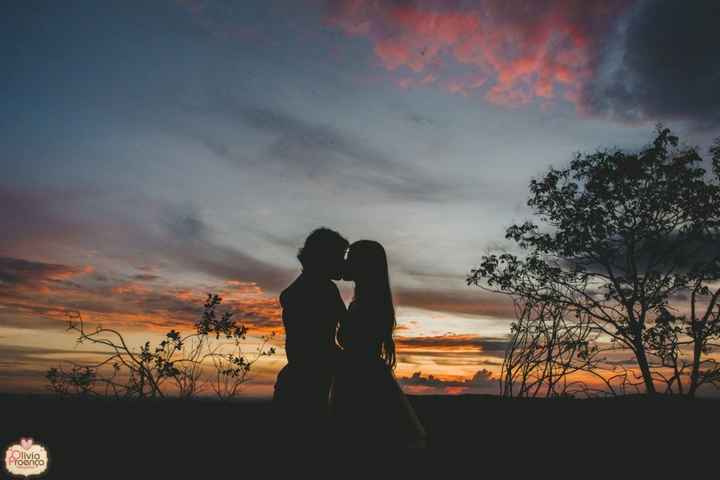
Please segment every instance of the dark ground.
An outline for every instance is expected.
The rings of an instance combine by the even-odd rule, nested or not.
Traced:
[[[273,422],[272,404],[261,401],[223,403],[213,400],[115,400],[107,399],[65,400],[49,396],[1,394],[0,398],[1,418],[0,441],[3,457],[6,448],[21,437],[31,437],[46,447],[50,460],[47,478],[85,478],[89,472],[108,471],[156,461],[155,468],[165,462],[173,468],[199,468],[210,459],[226,459],[211,462],[216,472],[232,466],[234,472],[254,452],[276,454],[278,450],[278,431]],[[716,436],[720,422],[720,401],[707,399],[691,400],[633,398],[598,400],[501,400],[496,397],[462,395],[458,396],[410,396],[411,401],[429,434],[429,448],[476,451],[471,461],[483,463],[510,457],[531,461],[557,460],[567,456],[589,459],[624,457],[644,461],[638,455],[640,446],[661,454],[667,449],[687,460],[693,441],[701,434],[713,439],[707,446],[716,450]],[[314,432],[309,432],[304,446],[317,453],[324,451],[312,443]],[[333,447],[343,448],[336,442],[331,442]],[[8,477],[3,468],[1,478]],[[109,478],[106,474],[93,478]],[[141,475],[136,478],[157,478]],[[688,456],[681,452],[687,447]],[[191,478],[182,475],[173,478]]]

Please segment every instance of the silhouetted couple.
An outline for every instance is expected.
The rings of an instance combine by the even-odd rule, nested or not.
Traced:
[[[380,243],[363,239],[352,244],[335,231],[323,227],[311,232],[297,255],[303,272],[280,296],[286,338],[285,345],[288,364],[278,373],[273,400],[283,427],[282,439],[298,446],[316,439],[332,442],[336,439],[344,444],[357,442],[366,446],[423,446],[426,433],[393,375],[396,359],[393,331],[396,324],[385,251]],[[334,280],[342,279],[355,282],[354,297],[347,310]]]

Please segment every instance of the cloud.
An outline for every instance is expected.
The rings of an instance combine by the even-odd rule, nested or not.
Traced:
[[[163,244],[161,248],[158,244],[157,255],[177,264],[196,271],[204,272],[213,276],[228,280],[241,280],[256,283],[264,289],[279,291],[287,285],[292,277],[293,271],[260,260],[230,245],[226,245],[216,241],[214,232],[199,214],[190,209],[169,208],[161,221],[164,231],[161,237]]]
[[[507,346],[507,340],[503,339],[484,337],[473,335],[443,335],[441,336],[409,337],[396,337],[396,341],[399,350],[405,353],[419,349],[431,349],[442,350],[443,352],[455,350],[476,350],[486,355],[490,356],[503,357],[505,351]]]
[[[399,363],[417,369],[429,367],[439,368],[444,372],[481,366],[486,366],[497,369],[502,363],[507,345],[507,339],[480,336],[472,334],[449,334],[445,335],[413,337],[395,336]]]
[[[207,107],[213,114],[222,114],[250,128],[268,135],[271,139],[264,153],[262,168],[283,175],[288,175],[295,181],[302,178],[312,181],[337,182],[347,191],[364,187],[395,199],[432,202],[462,198],[466,193],[461,182],[444,180],[414,165],[396,160],[372,145],[368,140],[332,125],[312,122],[274,107],[241,104],[232,96],[220,95]],[[192,132],[187,134],[194,136],[216,155],[244,168],[260,165],[243,157],[238,157],[228,143],[210,134],[205,135]]]
[[[404,287],[394,288],[394,295],[398,305],[413,307],[427,310],[476,316],[487,316],[505,319],[511,319],[515,318],[514,308],[511,300],[506,295],[491,295],[478,291],[448,290]]]
[[[76,221],[67,215],[69,207],[93,193],[59,188],[48,188],[28,190],[24,190],[0,184],[0,216],[3,220],[3,231],[0,237],[0,254],[10,254],[18,249],[22,249],[27,251],[37,249],[43,244],[61,241],[69,243],[81,239],[83,235],[89,233],[81,222]]]
[[[7,285],[12,286],[22,285],[37,288],[45,287],[48,282],[63,282],[72,277],[84,273],[88,273],[92,272],[91,267],[74,267],[63,265],[30,261],[23,259],[4,257],[0,257],[0,288]]]
[[[617,65],[610,65],[611,73],[586,85],[583,95],[583,99],[591,113],[606,114],[625,120],[668,119],[687,119],[700,126],[717,126],[720,119],[720,67],[716,38],[720,4],[712,0],[699,0],[691,2],[668,2],[653,0],[643,2],[628,21],[622,55]],[[610,57],[614,52],[606,52]]]
[[[58,358],[80,363],[97,361],[98,358],[106,356],[107,350],[85,348],[81,349],[68,349],[20,345],[13,345],[1,344],[0,349],[0,379],[2,379],[2,392],[20,392],[24,391],[36,393],[46,390],[48,383],[44,376],[49,368],[59,366]]]
[[[414,373],[408,377],[402,377],[398,378],[398,383],[413,393],[457,394],[496,394],[498,389],[498,382],[489,370],[483,369],[476,372],[471,378],[458,380],[453,379],[449,380],[443,380],[432,375],[424,376],[419,371]]]
[[[148,274],[137,274],[132,277],[135,280],[146,282],[151,282],[160,278],[158,275]]]
[[[29,192],[0,185],[0,216],[6,220],[6,234],[0,236],[0,256],[24,258],[35,255],[39,252],[57,252],[61,247],[86,253],[92,251],[106,258],[121,259],[129,264],[149,255],[153,262],[184,268],[192,273],[202,273],[224,280],[241,280],[255,283],[265,290],[278,291],[289,283],[294,271],[263,261],[235,247],[218,241],[216,233],[193,208],[166,204],[141,195],[127,198],[96,191],[48,189]],[[26,281],[32,281],[31,271],[21,269],[47,269],[35,272],[41,279],[54,268],[61,268],[50,264],[10,264],[6,259],[0,266],[0,282],[9,275],[19,275]],[[146,272],[134,279],[141,281],[151,281],[154,275]],[[123,205],[125,212],[115,211],[115,205]],[[55,277],[63,272],[55,271]]]
[[[269,296],[253,282],[231,281],[213,285],[179,286],[176,282],[170,286],[164,280],[151,283],[136,280],[133,275],[102,273],[103,281],[97,281],[97,272],[87,266],[79,267],[2,257],[0,264],[0,325],[28,329],[57,329],[64,325],[69,311],[80,310],[88,321],[115,325],[121,328],[167,330],[171,328],[186,329],[199,317],[207,292],[217,293],[224,299],[222,307],[236,312],[236,318],[251,327],[251,334],[266,334],[280,329],[280,308],[276,296]]]
[[[33,364],[41,360],[49,361],[55,361],[44,357],[48,355],[53,355],[62,354],[70,357],[90,355],[101,355],[112,351],[108,349],[104,350],[84,349],[80,350],[76,349],[68,349],[19,345],[3,345],[0,349],[0,365],[9,366],[13,364],[22,363]]]
[[[334,0],[328,3],[327,22],[348,34],[370,39],[375,53],[384,69],[401,74],[406,86],[413,84],[437,84],[454,93],[469,94],[478,90],[492,103],[508,106],[520,105],[535,99],[548,100],[560,97],[575,102],[584,84],[593,77],[603,38],[611,29],[614,21],[632,1],[618,0],[539,0],[531,2],[502,0],[445,2],[438,0],[397,1],[387,0]]]

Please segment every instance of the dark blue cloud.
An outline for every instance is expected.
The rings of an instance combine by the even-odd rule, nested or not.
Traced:
[[[678,2],[655,0],[646,0],[639,3],[638,7],[629,19],[624,46],[624,52],[618,66],[608,78],[599,77],[588,85],[585,92],[585,99],[591,111],[600,114],[607,114],[623,120],[686,120],[699,127],[718,127],[720,122],[720,51],[717,46],[717,30],[720,17],[720,3],[714,0],[695,0],[688,2]],[[606,55],[614,55],[618,52],[609,51]]]

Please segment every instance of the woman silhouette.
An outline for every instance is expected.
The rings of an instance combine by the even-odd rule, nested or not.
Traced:
[[[375,445],[415,447],[425,445],[425,432],[414,411],[398,384],[393,373],[396,362],[395,346],[393,333],[396,323],[385,250],[380,243],[369,240],[360,240],[350,245],[342,279],[355,282],[354,297],[348,308],[348,315],[339,323],[338,342],[343,347],[331,394],[331,410],[339,433],[346,441],[358,442],[364,446]]]

